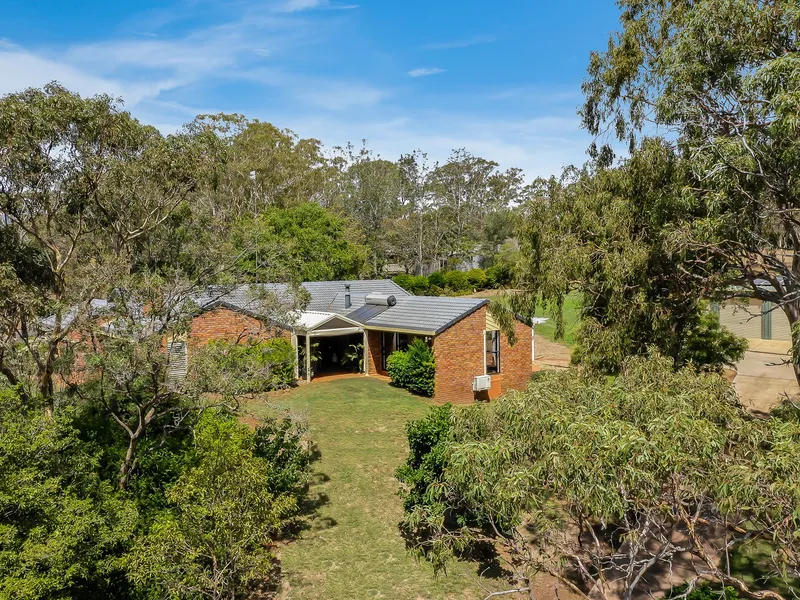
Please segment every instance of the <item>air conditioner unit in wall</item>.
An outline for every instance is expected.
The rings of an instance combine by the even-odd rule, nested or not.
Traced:
[[[486,391],[490,389],[492,381],[490,375],[482,375],[478,376],[475,376],[473,380],[473,391]]]

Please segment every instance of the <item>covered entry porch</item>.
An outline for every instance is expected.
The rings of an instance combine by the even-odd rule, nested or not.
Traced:
[[[292,342],[296,354],[295,379],[309,381],[318,374],[332,374],[363,371],[364,357],[365,334],[361,324],[351,319],[334,313],[314,311],[306,311],[300,314],[292,336]]]

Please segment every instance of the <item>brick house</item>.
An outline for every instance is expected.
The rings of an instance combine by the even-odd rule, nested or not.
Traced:
[[[281,336],[291,339],[297,358],[297,377],[309,380],[317,374],[341,370],[346,353],[359,345],[363,347],[363,372],[367,375],[386,375],[386,360],[393,351],[404,349],[415,338],[421,338],[432,346],[436,363],[435,399],[454,402],[470,402],[476,399],[492,399],[510,389],[523,389],[531,376],[533,357],[533,327],[518,319],[515,326],[516,343],[512,346],[488,311],[488,299],[414,296],[389,280],[362,280],[357,281],[309,282],[302,284],[310,299],[304,311],[293,314],[289,325],[280,325],[261,317],[267,312],[259,309],[265,290],[279,298],[290,293],[288,287],[280,284],[242,286],[230,291],[211,293],[195,299],[201,310],[192,321],[187,339],[173,341],[169,346],[171,358],[177,369],[184,368],[192,348],[214,339],[241,341]]]

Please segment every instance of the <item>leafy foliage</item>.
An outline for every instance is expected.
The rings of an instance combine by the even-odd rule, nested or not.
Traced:
[[[387,367],[389,375],[395,385],[406,388],[413,393],[428,396],[433,396],[435,383],[435,365],[433,352],[423,339],[415,338],[410,344],[406,351],[396,351],[387,358]]]
[[[262,341],[250,341],[246,343],[237,343],[225,340],[213,340],[204,347],[192,353],[189,376],[191,385],[205,392],[217,392],[234,396],[238,394],[265,392],[289,387],[294,382],[295,352],[290,341],[282,337],[277,337]]]
[[[583,88],[587,98],[582,111],[584,124],[594,136],[607,128],[635,147],[646,130],[660,129],[671,132],[669,144],[686,159],[685,197],[697,207],[687,212],[675,232],[676,259],[710,291],[768,301],[781,308],[793,329],[795,343],[800,333],[793,325],[800,320],[800,227],[795,215],[800,207],[800,191],[794,179],[800,165],[800,63],[797,41],[800,6],[793,0],[758,2],[746,0],[706,0],[698,3],[679,0],[621,0],[620,29],[610,35],[607,51],[592,54]],[[795,360],[795,373],[800,382],[800,362]],[[758,280],[769,280],[769,286],[758,286]]]
[[[707,549],[708,537],[721,527],[732,549],[761,534],[774,541],[776,573],[797,573],[795,534],[800,530],[791,498],[798,493],[800,478],[793,463],[800,435],[796,422],[748,417],[728,384],[721,376],[703,374],[687,367],[676,372],[669,360],[656,356],[629,359],[618,378],[587,377],[570,371],[542,375],[524,392],[513,392],[492,403],[454,409],[446,447],[431,446],[432,461],[439,466],[444,459],[443,474],[409,496],[403,526],[413,547],[439,567],[475,543],[497,544],[519,586],[525,586],[536,572],[545,570],[573,591],[611,593],[610,581],[616,581],[630,594],[653,567],[668,567],[679,553],[690,552],[702,566],[696,575],[711,574],[719,581],[748,593],[748,583],[731,575]],[[445,519],[447,515],[470,515],[469,521]]]
[[[277,497],[292,497],[299,509],[307,493],[310,465],[314,457],[314,450],[305,439],[306,429],[293,419],[284,418],[268,420],[257,428],[253,434],[253,455],[266,461],[266,472],[269,492]]]
[[[657,140],[646,140],[630,159],[616,169],[596,165],[565,173],[566,180],[540,181],[536,200],[526,205],[520,231],[522,254],[518,280],[524,291],[513,298],[516,311],[533,317],[538,302],[548,305],[555,319],[557,336],[563,335],[563,305],[568,292],[577,290],[582,298],[581,323],[576,333],[578,347],[573,358],[585,366],[604,373],[617,373],[627,355],[645,355],[651,345],[673,359],[677,367],[692,361],[698,368],[718,369],[741,358],[745,345],[720,328],[717,318],[707,314],[707,282],[684,266],[698,257],[691,248],[676,247],[675,240],[684,221],[694,216],[700,219],[705,212],[685,186],[688,163],[668,145]],[[707,269],[721,268],[723,263],[707,262]]]
[[[690,591],[688,585],[681,586],[671,591],[666,597],[667,599],[704,600],[739,600],[740,596],[736,590],[730,586],[720,589],[706,583],[694,587]]]
[[[482,269],[478,268],[473,268],[466,272],[466,276],[470,286],[473,289],[484,289],[487,284],[487,277],[485,273]]]
[[[312,281],[355,279],[363,272],[367,249],[358,242],[362,237],[353,224],[315,203],[304,203],[290,208],[269,208],[254,219],[246,219],[239,223],[237,233],[237,244],[242,250],[248,249],[243,268],[251,279],[258,282],[291,280]]]
[[[444,472],[446,452],[451,435],[452,406],[447,404],[432,408],[425,418],[408,423],[406,430],[409,448],[409,455],[404,465],[398,468],[397,477],[403,486],[401,493],[405,510],[411,510],[417,506],[424,505],[433,512],[442,513],[446,507],[443,503],[436,507],[431,506],[434,501],[431,492],[433,486],[441,481]]]
[[[247,427],[230,418],[225,419],[208,412],[196,430],[197,464],[183,474],[166,494],[172,509],[158,517],[147,536],[137,541],[128,559],[129,577],[137,586],[162,588],[166,594],[180,597],[198,595],[215,598],[229,598],[248,590],[259,576],[269,572],[272,559],[270,543],[288,516],[296,512],[297,500],[291,492],[276,492],[269,488],[269,461],[254,454],[252,436]]]
[[[73,411],[65,410],[52,419],[45,416],[43,402],[36,406],[29,405],[13,389],[0,390],[0,598],[39,599],[59,597],[85,598],[123,596],[125,591],[124,571],[118,559],[134,536],[138,517],[136,506],[129,500],[117,494],[114,482],[102,479],[102,449],[84,440],[72,422]]]

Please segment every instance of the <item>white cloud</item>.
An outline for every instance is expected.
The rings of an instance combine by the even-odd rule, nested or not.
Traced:
[[[359,8],[357,4],[332,4],[327,0],[287,0],[277,8],[277,12],[291,13],[322,8],[333,10],[347,10]]]
[[[36,55],[21,48],[3,43],[0,47],[0,96],[30,87],[40,87],[52,81],[57,81],[66,87],[83,95],[88,96],[100,94],[107,94],[113,97],[123,97],[129,107],[135,106],[144,99],[157,96],[160,92],[176,85],[172,80],[155,78],[141,82],[125,82],[114,78],[95,75],[67,63]]]
[[[273,68],[264,68],[233,75],[286,91],[291,94],[295,100],[308,105],[335,111],[340,111],[353,107],[373,106],[389,96],[389,92],[380,89],[364,82],[348,80],[341,80],[319,76],[308,76],[287,72],[281,69]]]
[[[327,3],[323,0],[288,0],[278,9],[282,12],[297,12],[316,8]]]
[[[477,35],[472,37],[464,39],[429,43],[422,46],[423,49],[428,50],[445,50],[463,48],[478,45],[491,43],[495,41],[495,37],[488,35]]]
[[[439,68],[419,68],[408,71],[408,75],[415,78],[420,77],[429,76],[439,74],[445,72],[445,69]]]

